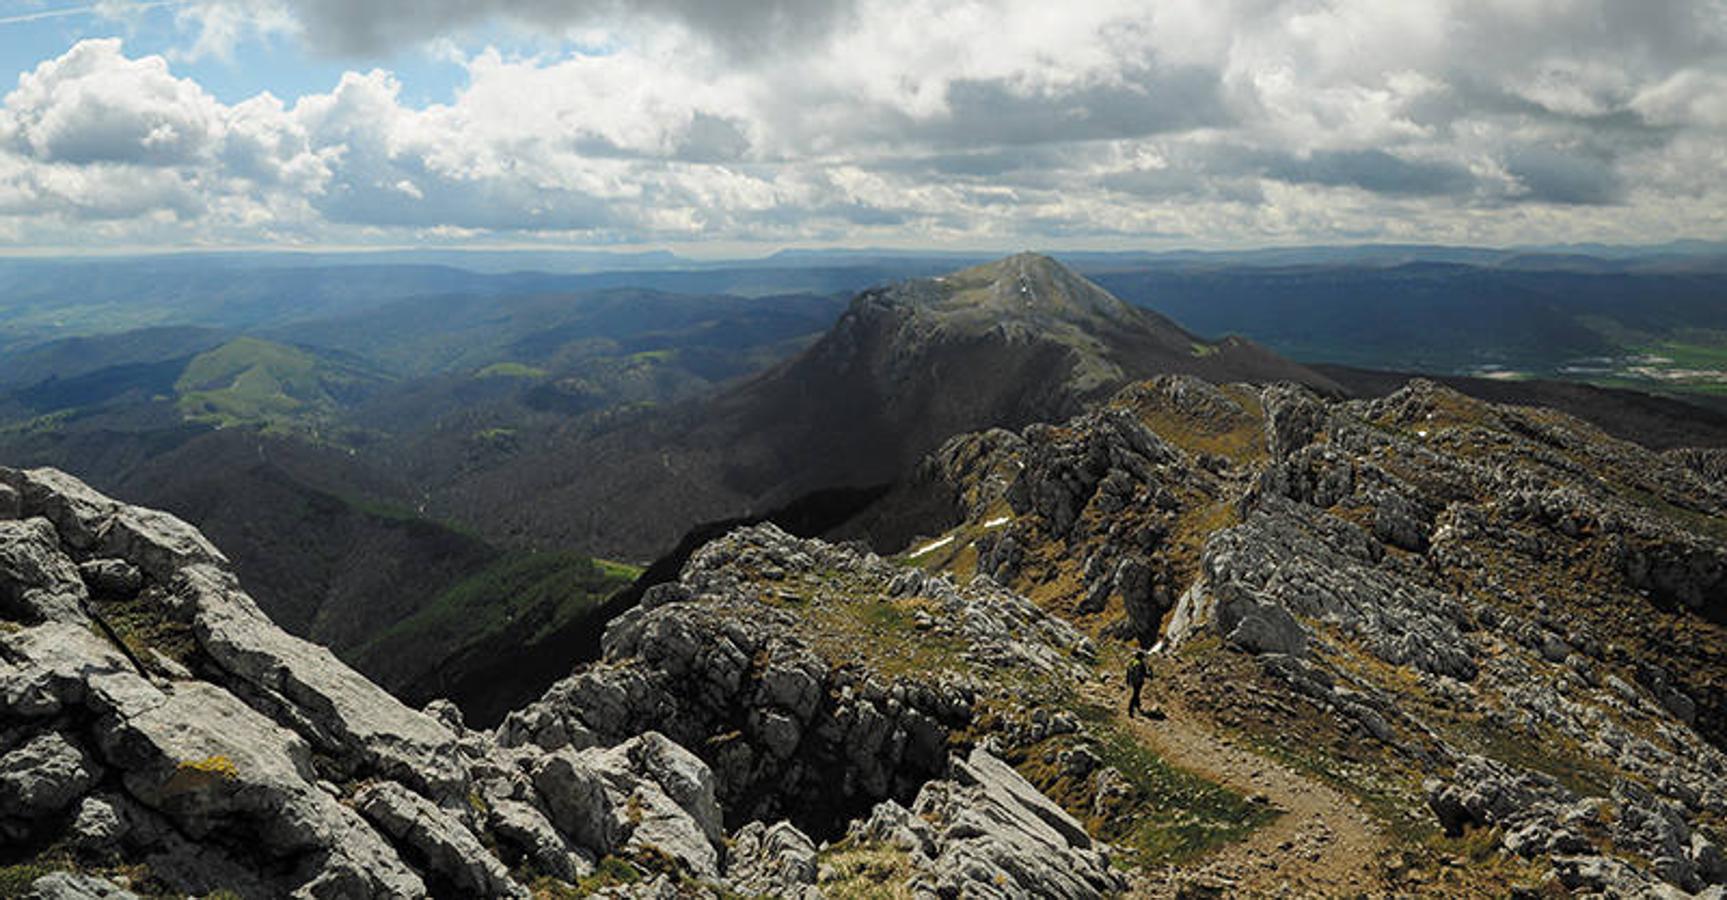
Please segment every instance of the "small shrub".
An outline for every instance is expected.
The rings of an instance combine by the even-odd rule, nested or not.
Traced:
[[[36,863],[29,863],[10,866],[0,867],[0,898],[22,898],[29,893],[32,885],[36,880],[55,871],[53,867]]]

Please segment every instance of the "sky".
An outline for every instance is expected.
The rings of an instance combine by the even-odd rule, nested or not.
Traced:
[[[1504,245],[1727,239],[1727,0],[527,0],[0,0],[0,250],[49,253],[226,248],[513,247],[669,247],[698,253],[792,246],[1108,249],[1403,242]]]

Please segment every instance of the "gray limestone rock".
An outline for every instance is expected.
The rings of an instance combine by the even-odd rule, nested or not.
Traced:
[[[93,594],[107,598],[129,598],[137,594],[143,583],[143,575],[137,567],[122,559],[107,558],[90,560],[79,564],[78,570],[84,582]]]
[[[196,529],[168,513],[126,505],[105,496],[68,474],[52,469],[12,470],[0,468],[0,482],[7,482],[21,494],[26,514],[43,516],[52,521],[62,538],[74,549],[126,560],[160,582],[167,582],[178,568],[197,563],[226,566],[228,560]]]
[[[822,895],[814,887],[818,874],[817,849],[811,839],[788,822],[782,821],[771,825],[755,822],[749,823],[733,835],[727,852],[726,879],[733,888],[746,893],[766,896],[813,899]]]
[[[1110,896],[1127,888],[1124,880],[1112,869],[1106,856],[1095,848],[1083,828],[1004,763],[980,749],[955,766],[956,776],[969,782],[937,781],[923,787],[911,812],[930,824],[933,832],[933,853],[914,861],[923,874],[918,883],[928,885],[939,895],[998,898],[1032,897],[1087,898]]]
[[[58,534],[48,520],[39,518],[0,521],[0,584],[6,584],[6,590],[0,592],[0,617],[32,624],[44,621],[82,622],[88,619],[84,610],[87,594],[78,569],[61,548]]]
[[[7,822],[25,824],[68,808],[96,783],[100,775],[100,767],[73,739],[58,731],[49,731],[34,735],[16,746],[8,747],[0,758],[0,831],[7,830]]]
[[[79,805],[70,830],[71,841],[79,851],[89,857],[99,859],[112,859],[116,857],[120,848],[119,842],[127,835],[127,824],[123,818],[119,806],[119,798],[108,796],[87,796]]]
[[[980,667],[1081,675],[1091,642],[1076,629],[985,577],[962,586],[821,542],[796,539],[769,525],[737,530],[699,550],[687,565],[673,599],[623,615],[609,626],[603,640],[607,659],[553,686],[541,700],[511,715],[498,730],[499,743],[512,747],[575,748],[613,744],[648,730],[663,729],[674,742],[699,750],[714,774],[716,795],[731,824],[796,816],[795,810],[850,805],[861,810],[890,796],[910,797],[923,782],[945,771],[947,734],[970,719],[972,696],[959,686],[914,675],[887,680],[837,666],[816,655],[801,634],[797,617],[764,603],[732,581],[735,569],[775,567],[787,573],[835,570],[880,584],[883,592],[926,600],[941,633],[962,643],[966,657]]]
[[[567,881],[574,881],[592,872],[593,866],[591,854],[578,848],[556,828],[540,808],[531,803],[509,799],[492,799],[488,804],[488,819],[490,830],[514,848],[533,870]]]
[[[591,748],[578,752],[565,749],[544,755],[532,764],[532,782],[556,827],[581,847],[598,856],[629,848],[652,848],[701,877],[716,878],[719,874],[718,846],[723,835],[720,810],[714,796],[714,777],[704,762],[660,734],[649,732],[610,749]]]
[[[1475,646],[1460,625],[1467,617],[1456,601],[1395,566],[1363,531],[1348,522],[1277,496],[1262,497],[1245,524],[1217,533],[1208,540],[1202,558],[1202,578],[1183,596],[1171,618],[1168,633],[1178,643],[1206,628],[1254,652],[1301,655],[1308,636],[1298,619],[1316,619],[1353,631],[1372,652],[1387,662],[1466,681],[1476,676]]]
[[[1266,441],[1268,450],[1274,459],[1281,459],[1308,445],[1325,428],[1328,413],[1323,403],[1307,389],[1295,385],[1279,384],[1265,389],[1260,398],[1266,413]]]
[[[512,879],[503,864],[493,856],[470,830],[430,802],[393,782],[378,782],[363,789],[354,796],[354,807],[367,819],[400,845],[411,848],[436,880],[444,882],[463,895],[499,898],[528,896],[528,891]]]
[[[917,816],[896,801],[888,800],[875,805],[868,817],[853,822],[848,829],[848,839],[858,843],[882,843],[912,852],[924,858],[932,857],[936,852],[936,835],[929,822]]]
[[[28,900],[137,900],[139,896],[104,879],[93,875],[70,872],[56,872],[37,879],[31,883],[29,893],[25,895]]]
[[[1086,850],[1093,849],[1092,839],[1083,826],[1062,808],[1046,797],[1004,762],[981,748],[977,748],[963,761],[955,760],[952,779],[962,785],[975,786],[1016,815],[1028,815],[1032,818],[1018,824],[1019,831],[1035,832],[1048,827],[1056,836],[1042,835],[1052,843],[1059,841],[1071,847]]]
[[[393,849],[354,812],[316,787],[309,747],[296,735],[281,728],[222,690],[194,681],[151,695],[141,692],[118,703],[97,723],[97,738],[104,758],[124,772],[123,782],[130,796],[173,822],[178,831],[191,840],[247,838],[248,849],[262,859],[297,860],[312,854],[320,859],[315,871],[304,872],[301,887],[321,879],[335,879],[381,896],[411,896],[424,889],[418,877],[402,863]]]
[[[344,664],[327,649],[287,634],[270,622],[227,572],[208,565],[191,565],[179,571],[172,582],[176,601],[190,618],[201,648],[230,676],[248,700],[288,726],[312,739],[319,749],[362,771],[375,771],[403,781],[439,797],[464,796],[468,787],[454,750],[454,733],[427,715],[410,709]]]

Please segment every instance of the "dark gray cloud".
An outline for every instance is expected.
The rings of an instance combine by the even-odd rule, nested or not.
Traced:
[[[1624,187],[1622,175],[1608,159],[1584,153],[1566,152],[1549,148],[1534,147],[1516,149],[1510,152],[1504,163],[1506,171],[1515,178],[1524,190],[1523,199],[1539,202],[1568,205],[1608,205],[1622,200]]]
[[[908,137],[921,138],[948,145],[1042,144],[1129,138],[1231,124],[1233,117],[1225,101],[1219,72],[1207,68],[1137,66],[1112,83],[1085,85],[1071,89],[1025,92],[1001,81],[956,80],[948,89],[947,98],[951,113],[948,117],[904,128]]]
[[[1375,193],[1396,196],[1433,196],[1466,195],[1476,188],[1476,179],[1467,168],[1454,164],[1405,160],[1379,149],[1339,151],[1317,151],[1306,157],[1285,157],[1270,163],[1265,169],[1266,176],[1292,183],[1358,187]]]
[[[1256,179],[1196,170],[1190,168],[1169,166],[1161,168],[1127,170],[1107,173],[1099,179],[1099,184],[1106,189],[1142,199],[1155,201],[1220,202],[1258,204],[1264,201],[1264,194]]]
[[[845,21],[854,9],[853,0],[285,0],[303,25],[307,42],[314,50],[337,57],[371,57],[494,20],[510,21],[542,29],[563,29],[647,18],[675,21],[703,34],[725,49],[737,52],[763,52],[783,43],[816,40]]]
[[[736,120],[699,111],[693,117],[678,139],[673,154],[674,158],[694,162],[723,162],[743,159],[749,152],[751,144],[743,123]]]

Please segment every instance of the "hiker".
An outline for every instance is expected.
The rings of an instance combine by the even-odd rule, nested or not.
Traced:
[[[1136,650],[1133,658],[1128,665],[1127,674],[1127,681],[1131,692],[1127,708],[1127,714],[1130,718],[1139,712],[1141,693],[1149,674],[1144,650]]]

